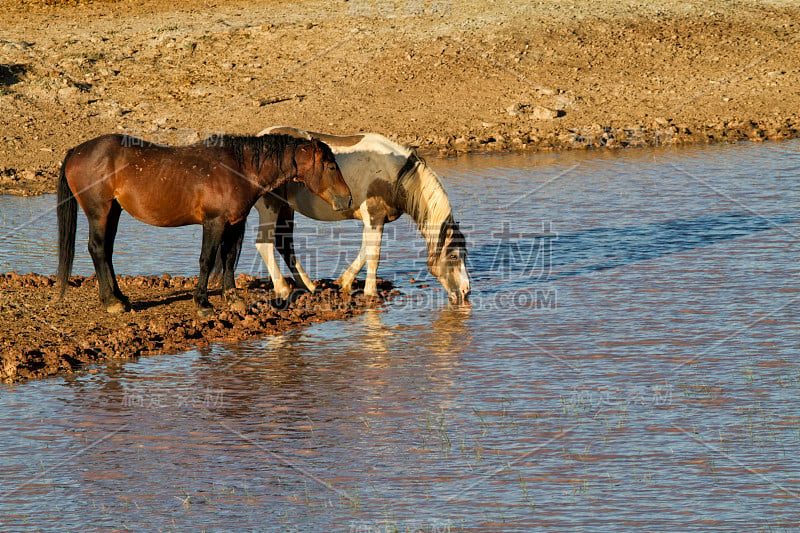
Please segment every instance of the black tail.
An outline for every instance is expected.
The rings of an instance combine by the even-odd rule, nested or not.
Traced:
[[[69,280],[74,257],[78,203],[68,184],[65,173],[66,164],[73,151],[69,149],[61,166],[57,190],[57,209],[59,249],[59,260],[57,274],[57,280],[59,288],[59,298],[63,297]]]

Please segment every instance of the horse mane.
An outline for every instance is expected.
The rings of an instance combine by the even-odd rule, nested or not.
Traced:
[[[248,163],[245,159],[245,150],[250,149],[251,156],[249,162],[255,169],[260,170],[263,164],[269,159],[282,171],[281,165],[285,151],[290,148],[294,152],[300,145],[307,144],[308,140],[281,134],[271,134],[261,136],[225,135],[207,138],[202,142],[208,146],[220,146],[231,153],[237,165],[243,167]]]
[[[451,213],[445,220],[440,227],[436,245],[434,252],[431,256],[438,257],[442,250],[449,234],[451,237],[451,245],[461,249],[466,249],[466,238]]]
[[[405,163],[399,171],[396,183],[397,191],[396,196],[401,200],[403,209],[415,222],[426,240],[429,251],[429,255],[434,256],[440,254],[449,233],[452,229],[452,237],[455,242],[458,237],[463,244],[464,239],[453,217],[450,203],[442,183],[436,173],[428,167],[424,159],[412,149]]]

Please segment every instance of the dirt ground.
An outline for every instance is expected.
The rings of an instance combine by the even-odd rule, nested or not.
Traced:
[[[613,148],[791,138],[800,132],[800,7],[792,0],[537,1],[407,0],[266,1],[242,0],[39,1],[7,0],[0,13],[0,193],[27,195],[54,191],[56,172],[67,149],[102,133],[124,132],[167,144],[187,144],[218,133],[256,133],[268,125],[285,124],[334,133],[379,132],[433,154],[450,155],[471,151]],[[182,350],[194,344],[268,334],[311,321],[339,318],[358,312],[364,302],[342,300],[334,290],[301,297],[290,309],[276,309],[258,280],[239,279],[257,293],[256,304],[243,316],[223,310],[207,322],[196,319],[190,296],[195,281],[178,278],[124,278],[120,284],[136,304],[133,312],[111,317],[99,308],[93,279],[77,278],[64,302],[53,302],[53,279],[35,275],[0,274],[0,380],[18,380],[72,370],[103,358]]]
[[[75,371],[109,359],[128,359],[152,353],[173,353],[219,341],[237,341],[261,337],[317,322],[351,317],[369,307],[379,306],[385,299],[397,294],[388,282],[380,282],[378,299],[365,298],[361,292],[345,298],[330,282],[324,282],[316,293],[297,292],[287,300],[274,299],[270,284],[243,274],[237,279],[237,286],[248,298],[248,310],[243,313],[227,310],[218,290],[210,290],[211,302],[217,311],[213,317],[198,319],[192,299],[196,278],[172,277],[166,274],[160,277],[120,277],[120,288],[131,300],[132,311],[114,315],[108,314],[100,304],[95,278],[75,277],[63,300],[57,300],[54,278],[35,274],[0,274],[0,381],[10,382]]]
[[[267,125],[286,124],[335,133],[378,131],[432,153],[452,154],[465,151],[538,150],[795,138],[800,127],[800,7],[793,0],[667,0],[656,2],[625,0],[545,0],[532,2],[435,0],[263,1],[243,0],[44,1],[8,0],[0,14],[0,192],[29,195],[53,190],[54,175],[67,148],[105,132],[124,131],[167,143],[189,143],[214,132],[255,133]]]

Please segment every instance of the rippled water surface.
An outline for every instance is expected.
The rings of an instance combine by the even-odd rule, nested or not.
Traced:
[[[257,341],[142,359],[79,375],[0,387],[0,529],[86,530],[449,531],[709,531],[795,531],[800,520],[800,338],[797,319],[800,186],[800,142],[707,147],[688,150],[475,157],[428,161],[441,173],[469,239],[473,307],[453,308],[425,269],[423,243],[407,219],[389,225],[380,275],[395,282],[407,296],[349,321],[326,323]],[[25,199],[0,197],[0,270],[55,271],[53,196]],[[126,220],[121,226],[115,263],[118,274],[196,273],[200,228],[163,230]],[[357,224],[319,224],[302,219],[299,239],[308,267],[317,276],[334,277],[356,251],[360,236]],[[251,245],[246,245],[239,271],[263,271]],[[76,272],[91,274],[90,261],[81,244]]]

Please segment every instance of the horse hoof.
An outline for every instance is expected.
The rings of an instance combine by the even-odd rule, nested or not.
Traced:
[[[213,307],[199,307],[196,312],[198,317],[201,318],[206,318],[212,315],[213,311]]]
[[[126,306],[121,302],[116,302],[109,305],[106,309],[109,314],[120,314],[126,312]]]
[[[340,280],[336,280],[335,284],[339,286],[339,289],[341,293],[346,294],[350,294],[353,292],[352,289],[352,284],[343,284]]]
[[[286,288],[277,289],[273,289],[276,298],[279,299],[286,299],[290,296],[291,292],[292,292],[290,288],[286,287]]]

